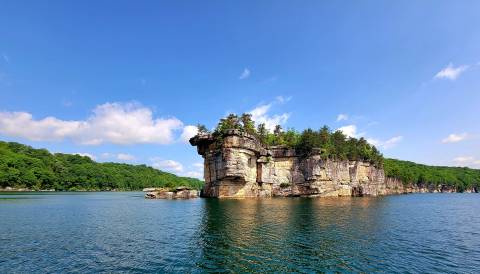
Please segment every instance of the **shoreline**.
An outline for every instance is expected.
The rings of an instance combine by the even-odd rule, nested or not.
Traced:
[[[121,192],[138,191],[142,191],[140,190],[82,190],[64,190],[48,189],[36,190],[32,189],[20,188],[7,188],[3,189],[0,189],[0,193],[19,192]]]

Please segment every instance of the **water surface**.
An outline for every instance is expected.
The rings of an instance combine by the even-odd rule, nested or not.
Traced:
[[[0,194],[0,273],[46,272],[50,273],[69,272],[91,273],[96,272],[277,272],[405,272],[480,273],[480,194],[421,194],[378,197],[320,199],[294,198],[229,200],[201,199],[183,201],[145,200],[140,192],[120,193],[34,193]]]

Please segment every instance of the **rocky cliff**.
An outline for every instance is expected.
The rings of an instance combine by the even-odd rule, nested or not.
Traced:
[[[294,150],[281,147],[273,147],[266,149],[254,136],[235,130],[230,130],[220,138],[215,138],[210,134],[200,134],[190,139],[190,143],[197,148],[198,152],[204,159],[204,173],[205,185],[202,192],[203,197],[261,197],[284,196],[316,196],[320,197],[339,196],[346,196],[381,195],[420,192],[455,192],[455,189],[439,186],[422,186],[407,184],[393,178],[385,178],[384,170],[369,163],[358,161],[341,161],[325,160],[315,153],[308,157],[299,157]]]

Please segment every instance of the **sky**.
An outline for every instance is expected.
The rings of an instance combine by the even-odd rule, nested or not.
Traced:
[[[480,167],[480,1],[468,1],[220,1],[0,1],[0,140],[19,142],[54,152],[78,153],[102,162],[109,161],[148,165],[184,176],[202,177],[202,159],[186,140],[194,134],[197,122],[213,129],[220,118],[230,113],[251,112],[255,121],[300,130],[328,125],[332,130],[340,129],[350,136],[363,137],[380,148],[384,156],[434,165]]]

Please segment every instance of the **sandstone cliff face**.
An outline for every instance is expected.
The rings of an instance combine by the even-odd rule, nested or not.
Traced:
[[[192,145],[197,146],[198,153],[204,158],[204,170],[205,186],[202,192],[203,197],[261,197],[284,196],[316,196],[320,197],[343,196],[381,195],[420,192],[454,192],[455,189],[438,186],[420,186],[407,184],[392,178],[385,178],[384,170],[366,162],[356,161],[341,161],[323,160],[318,154],[305,158],[297,156],[294,150],[276,147],[265,149],[255,137],[232,129],[220,141],[207,134],[194,136],[190,141]]]

